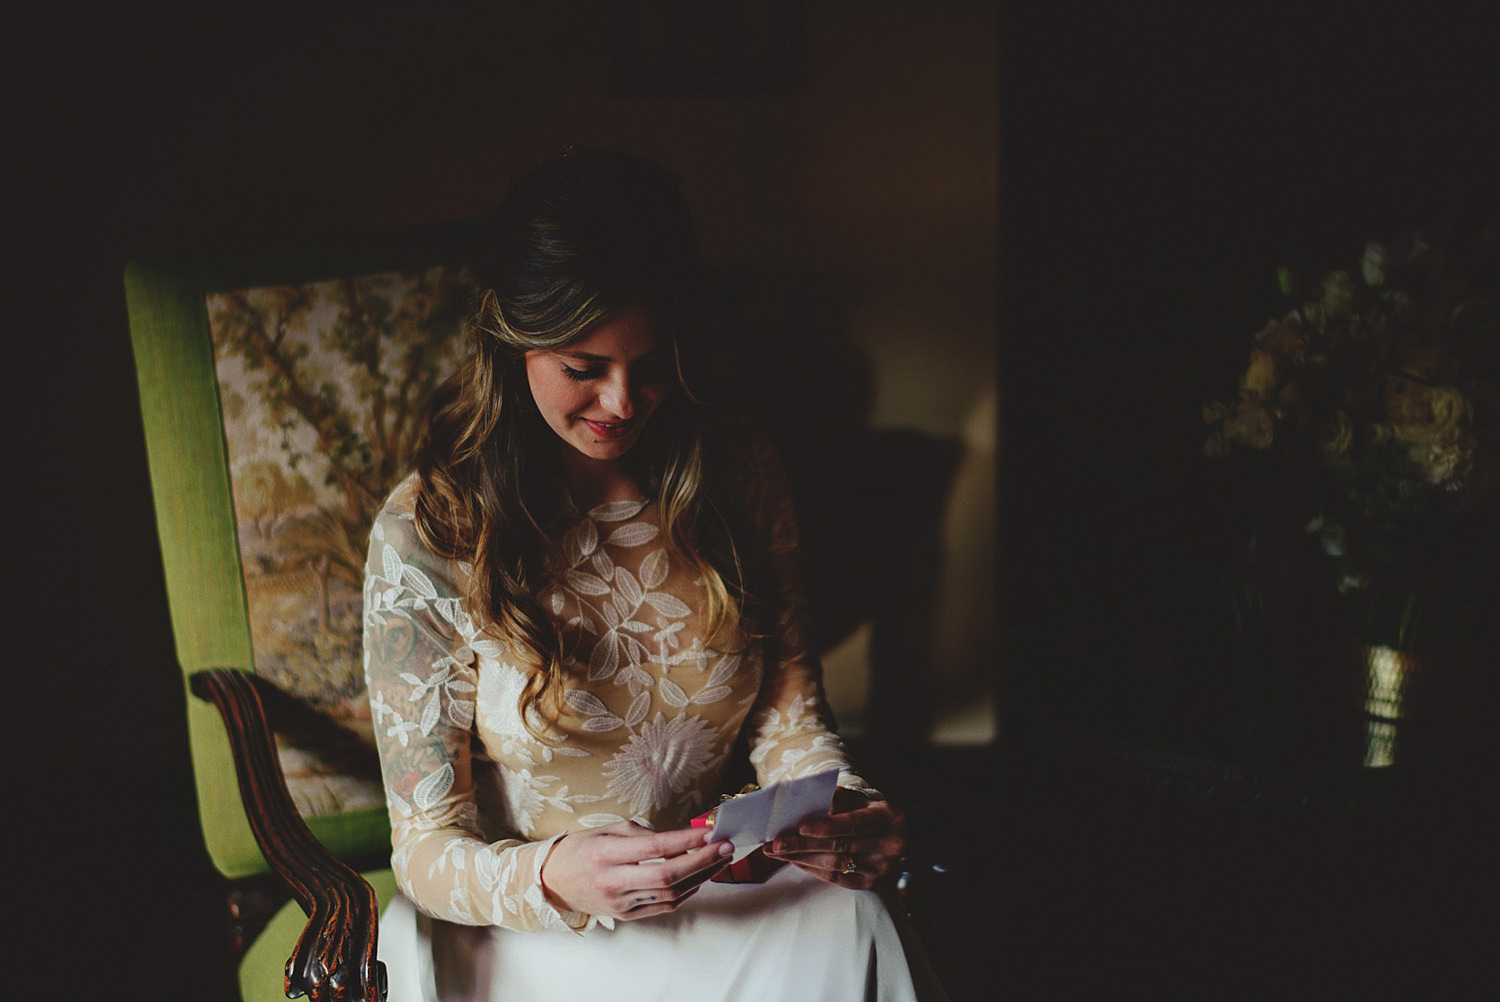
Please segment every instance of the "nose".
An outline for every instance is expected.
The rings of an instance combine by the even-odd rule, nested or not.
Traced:
[[[611,373],[600,390],[600,402],[616,417],[626,421],[633,417],[635,406],[634,400],[636,389],[627,372],[622,370]]]

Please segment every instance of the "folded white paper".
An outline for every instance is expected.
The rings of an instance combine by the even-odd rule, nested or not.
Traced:
[[[830,811],[838,774],[837,769],[798,779],[774,784],[767,788],[729,799],[718,807],[709,841],[731,841],[735,847],[733,859],[738,860],[762,844],[812,818],[827,816]]]

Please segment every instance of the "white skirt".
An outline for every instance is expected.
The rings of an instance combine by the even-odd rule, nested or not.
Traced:
[[[391,1002],[738,1002],[742,1000],[807,1000],[817,1002],[946,1002],[944,995],[904,915],[886,905],[878,893],[837,888],[788,865],[760,885],[709,883],[674,912],[577,934],[566,931],[523,933],[499,928],[456,925],[421,915],[403,895],[393,899],[381,920],[378,953],[387,966]]]

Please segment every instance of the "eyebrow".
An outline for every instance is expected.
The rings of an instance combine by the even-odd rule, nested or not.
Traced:
[[[555,354],[579,360],[597,363],[610,363],[616,360],[611,357],[564,348],[556,350]],[[662,352],[662,348],[658,345],[629,361],[634,362],[649,358]]]

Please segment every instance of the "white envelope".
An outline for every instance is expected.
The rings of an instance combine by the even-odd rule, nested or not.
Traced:
[[[759,846],[807,820],[829,815],[839,770],[833,769],[811,776],[775,784],[770,787],[724,801],[718,807],[709,841],[731,841],[735,847],[733,859],[738,860]]]

